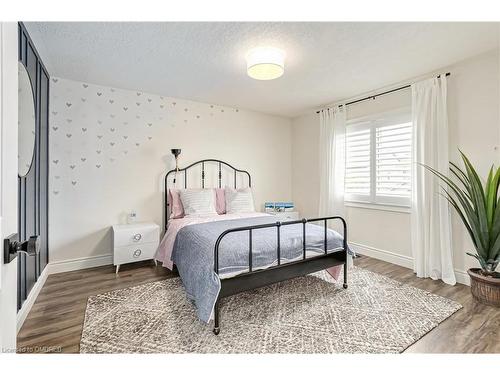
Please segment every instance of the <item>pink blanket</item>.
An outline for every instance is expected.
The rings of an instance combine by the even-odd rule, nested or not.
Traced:
[[[232,214],[185,217],[177,219],[170,219],[169,221],[167,230],[155,254],[155,259],[161,262],[163,266],[173,271],[173,262],[171,259],[173,248],[178,231],[188,225],[204,223],[223,220],[229,220],[253,217],[267,216],[270,214],[255,212],[253,213],[246,213]],[[335,266],[326,270],[336,280],[341,272],[342,266]]]

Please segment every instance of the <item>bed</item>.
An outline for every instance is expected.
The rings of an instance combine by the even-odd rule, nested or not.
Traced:
[[[213,331],[216,335],[220,333],[219,303],[222,298],[321,270],[327,269],[338,271],[343,266],[343,287],[347,289],[347,262],[348,254],[346,221],[341,217],[336,216],[278,222],[274,216],[263,213],[253,212],[233,214],[197,216],[174,219],[170,218],[172,208],[168,197],[169,187],[175,179],[181,179],[185,189],[190,188],[206,188],[206,169],[209,165],[217,167],[215,184],[222,189],[223,179],[223,168],[226,173],[225,181],[231,173],[232,186],[236,189],[243,176],[248,187],[252,187],[250,172],[235,168],[226,162],[214,159],[204,159],[179,170],[172,170],[167,173],[164,181],[165,233],[155,258],[171,269],[176,266],[188,296],[196,306],[198,317],[203,321],[209,323],[213,318],[214,324]],[[328,227],[334,221],[339,221],[343,231],[343,236]],[[195,180],[189,170],[199,172],[199,178]]]

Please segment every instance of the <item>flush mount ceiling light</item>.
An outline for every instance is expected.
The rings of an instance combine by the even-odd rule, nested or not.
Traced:
[[[259,80],[270,80],[278,78],[284,74],[284,63],[285,53],[281,49],[270,47],[259,47],[251,50],[246,54],[247,68],[247,74],[252,78]]]

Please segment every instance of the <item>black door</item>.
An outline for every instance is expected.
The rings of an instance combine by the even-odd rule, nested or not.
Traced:
[[[27,257],[21,253],[18,262],[18,311],[22,305],[36,281],[48,263],[48,148],[49,110],[49,75],[42,62],[23,24],[19,22],[19,60],[25,67],[30,78],[34,95],[36,128],[34,157],[32,166],[28,174],[18,179],[19,200],[18,204],[19,210],[19,216],[18,231],[20,240],[23,241],[34,235],[38,235],[40,239],[40,253],[34,257]]]

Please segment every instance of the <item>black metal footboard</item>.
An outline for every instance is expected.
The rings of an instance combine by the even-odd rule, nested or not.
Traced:
[[[227,279],[221,279],[221,289],[214,308],[214,327],[213,331],[216,335],[220,333],[219,318],[219,302],[221,298],[268,285],[339,265],[344,265],[344,278],[343,287],[347,288],[347,226],[344,218],[337,216],[281,222],[234,228],[224,231],[217,239],[214,251],[214,272],[219,275],[219,246],[221,241],[227,234],[235,232],[249,231],[248,271]],[[276,227],[277,245],[277,265],[263,269],[254,270],[252,262],[253,256],[253,232],[261,229]],[[302,259],[281,264],[281,248],[280,239],[282,226],[299,224],[303,226]],[[324,254],[308,258],[306,256],[307,247],[306,240],[306,223],[324,222]],[[328,253],[327,243],[328,225],[328,220],[341,220],[343,227],[343,250]]]

